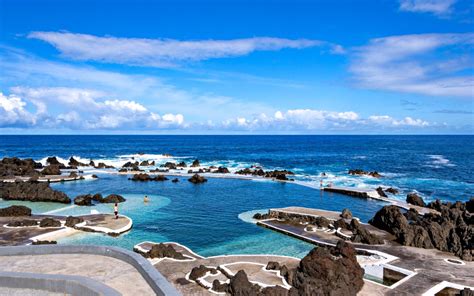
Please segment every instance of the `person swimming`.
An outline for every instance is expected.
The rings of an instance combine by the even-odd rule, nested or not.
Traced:
[[[149,201],[149,199],[147,195],[145,195],[144,199],[144,203],[148,203]]]

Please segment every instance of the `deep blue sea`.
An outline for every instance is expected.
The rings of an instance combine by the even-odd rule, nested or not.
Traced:
[[[137,160],[154,160],[159,164],[168,161],[191,161],[197,157],[203,165],[224,165],[234,170],[256,164],[268,169],[280,168],[295,171],[297,180],[307,184],[319,186],[322,171],[328,176],[322,180],[338,185],[360,187],[394,186],[402,191],[393,198],[404,199],[408,192],[416,191],[429,201],[437,198],[450,201],[470,199],[474,194],[473,164],[474,136],[42,136],[0,136],[0,156],[31,158],[43,162],[47,156],[56,156],[65,160],[72,156],[84,162],[91,159],[118,166],[133,158]],[[71,197],[86,193],[118,193],[129,199],[121,207],[120,211],[134,220],[133,230],[117,239],[98,234],[76,235],[59,243],[85,243],[118,245],[129,249],[141,241],[175,241],[185,245],[206,256],[237,253],[268,253],[298,256],[304,256],[313,246],[249,223],[252,211],[287,206],[305,206],[339,211],[348,207],[365,222],[385,203],[333,194],[322,193],[318,190],[299,185],[269,181],[257,181],[211,178],[206,184],[194,185],[182,178],[180,183],[163,182],[135,183],[122,176],[111,174],[106,170],[90,170],[99,176],[99,180],[90,180],[51,185],[56,189],[64,191]],[[60,215],[90,213],[91,207],[66,207],[57,204],[24,202],[37,213],[53,211]],[[346,171],[357,168],[379,172],[385,177],[378,179],[367,177],[349,176]],[[111,212],[110,204],[92,207],[101,212]],[[152,202],[145,206],[142,199],[145,194],[151,196]],[[0,201],[0,207],[14,202]]]

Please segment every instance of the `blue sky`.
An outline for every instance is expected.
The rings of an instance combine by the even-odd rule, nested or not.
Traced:
[[[470,0],[299,1],[47,1],[0,0],[0,134],[59,133],[248,134],[473,134],[474,56],[474,5]]]

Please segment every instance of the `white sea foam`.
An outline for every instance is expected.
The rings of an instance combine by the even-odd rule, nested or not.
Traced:
[[[438,168],[443,167],[451,167],[456,166],[455,164],[451,163],[449,159],[442,155],[428,155],[428,156],[430,159],[431,160],[427,162],[428,164],[427,166]]]

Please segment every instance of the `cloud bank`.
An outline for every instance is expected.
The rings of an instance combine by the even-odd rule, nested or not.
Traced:
[[[395,36],[373,39],[365,46],[357,48],[353,54],[350,69],[359,85],[369,88],[420,94],[434,96],[473,97],[474,78],[468,71],[473,69],[473,60],[472,53],[474,42],[474,33],[468,33],[464,34],[427,34]]]
[[[339,53],[343,51],[341,46],[318,40],[261,37],[227,40],[207,40],[185,41],[170,39],[119,38],[115,37],[101,37],[92,35],[63,32],[39,32],[30,32],[28,38],[38,39],[49,43],[61,52],[63,56],[74,59],[82,60],[156,67],[174,67],[183,62],[201,61],[211,59],[244,56],[256,51],[277,51],[283,49],[300,49],[318,46],[328,46],[332,52]]]

